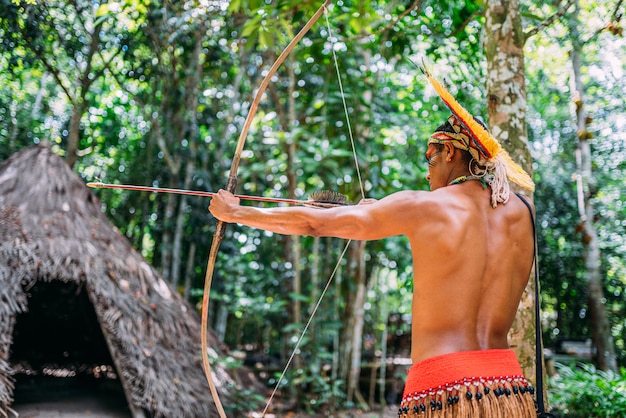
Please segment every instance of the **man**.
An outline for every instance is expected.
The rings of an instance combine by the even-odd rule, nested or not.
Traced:
[[[515,355],[508,347],[507,336],[529,277],[534,253],[533,227],[529,210],[519,197],[510,198],[506,177],[513,169],[502,157],[503,150],[492,156],[476,134],[476,119],[469,124],[453,114],[430,138],[426,156],[431,191],[400,191],[373,203],[327,209],[300,207],[261,208],[240,206],[238,198],[222,190],[212,201],[209,209],[216,218],[282,234],[328,236],[357,240],[375,240],[397,235],[406,235],[409,239],[413,258],[414,290],[412,301],[412,366],[408,375],[399,416],[502,417],[535,417],[533,390],[524,377]]]

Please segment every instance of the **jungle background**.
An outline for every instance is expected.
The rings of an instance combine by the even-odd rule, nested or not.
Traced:
[[[563,396],[576,385],[562,376],[581,376],[580,393],[597,392],[591,381],[613,382],[626,409],[625,345],[626,305],[626,197],[626,54],[622,17],[626,9],[623,1],[452,1],[420,0],[412,1],[334,2],[275,75],[255,117],[239,170],[240,194],[306,199],[308,193],[326,189],[339,191],[358,203],[362,187],[367,197],[379,198],[402,189],[426,189],[425,139],[449,114],[413,61],[426,63],[468,110],[487,119],[494,133],[521,164],[535,175],[543,338],[547,360],[586,366],[555,369],[552,398],[563,411],[576,415]],[[93,181],[215,191],[224,187],[236,141],[258,84],[281,50],[321,4],[309,1],[168,1],[0,0],[0,162],[20,149],[47,141],[87,183]],[[230,224],[220,251],[212,293],[210,325],[232,351],[231,362],[259,368],[259,378],[273,386],[330,277],[336,271],[284,383],[284,396],[295,409],[315,411],[398,402],[410,337],[410,319],[411,263],[407,240],[401,237],[352,245],[340,260],[345,244],[336,239],[279,236]],[[206,259],[215,226],[206,198],[103,189],[96,192],[110,220],[183,296],[198,307],[202,297]],[[527,295],[513,331],[519,351],[534,354],[532,307]],[[351,133],[355,141],[356,159],[351,150]]]

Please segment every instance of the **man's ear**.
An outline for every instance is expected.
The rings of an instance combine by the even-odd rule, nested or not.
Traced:
[[[444,142],[444,147],[446,151],[445,156],[445,162],[449,162],[453,161],[454,158],[457,150],[451,142]]]

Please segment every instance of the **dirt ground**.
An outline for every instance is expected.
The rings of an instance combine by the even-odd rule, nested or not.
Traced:
[[[118,410],[109,406],[86,400],[80,400],[73,402],[50,402],[34,404],[21,405],[16,408],[17,417],[22,418],[130,418],[130,413]],[[397,407],[388,407],[382,412],[341,412],[325,418],[397,418]],[[277,415],[269,414],[265,418],[316,418],[321,415],[299,414]]]
[[[131,416],[124,394],[119,383],[111,384],[107,382],[96,383],[91,380],[39,378],[26,378],[22,377],[16,381],[15,403],[11,407],[18,415],[8,416],[11,418],[130,418]]]
[[[88,382],[65,380],[51,384],[40,379],[32,381],[21,381],[12,408],[16,414],[9,414],[9,418],[131,418],[131,414],[120,386],[98,386]],[[346,411],[329,414],[308,414],[300,413],[266,414],[265,418],[315,418],[319,417],[332,418],[397,418],[397,406],[389,406],[382,411],[378,408],[375,412],[353,411]],[[245,418],[257,418],[262,416],[260,412]]]
[[[86,395],[75,399],[33,403],[14,405],[13,408],[18,415],[12,418],[130,418],[131,416],[125,404],[120,405],[118,401],[105,399],[107,398]],[[381,414],[380,410],[373,412],[339,412],[325,418],[397,418],[397,406],[388,406]],[[314,418],[321,417],[321,415],[301,414],[290,414],[278,415],[268,414],[265,418]]]
[[[12,409],[18,414],[15,418],[118,418],[130,418],[131,416],[125,404],[120,404],[119,400],[115,399],[108,399],[101,396],[96,396],[84,395],[71,400],[65,399],[56,401],[52,400],[43,402],[29,403],[13,405]]]
[[[397,418],[398,406],[388,406],[381,412],[379,408],[376,412],[353,411],[349,412],[347,411],[339,412],[330,416],[326,415],[297,414],[279,415],[271,416],[266,414],[266,418],[317,418],[321,417],[330,418]]]

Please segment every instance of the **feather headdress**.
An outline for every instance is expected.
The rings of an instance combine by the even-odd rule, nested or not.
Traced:
[[[509,193],[506,178],[527,190],[534,191],[534,183],[529,175],[518,165],[490,132],[465,109],[455,99],[432,75],[425,65],[418,66],[425,75],[438,94],[468,134],[470,142],[467,147],[477,150],[480,158],[476,159],[479,164],[485,167],[492,175],[492,201],[494,206],[499,202],[507,202]]]

